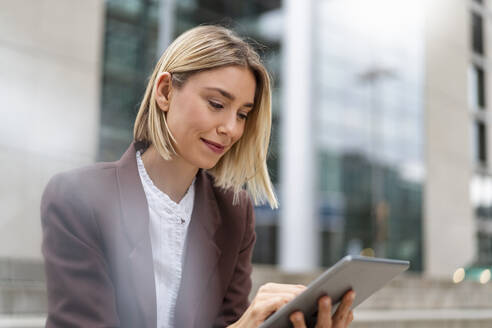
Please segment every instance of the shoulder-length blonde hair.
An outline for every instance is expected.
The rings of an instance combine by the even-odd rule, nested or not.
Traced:
[[[232,188],[234,192],[234,202],[238,201],[238,195],[244,185],[253,198],[255,205],[268,201],[272,208],[276,208],[278,204],[269,175],[266,163],[271,127],[271,91],[269,74],[263,65],[258,54],[250,45],[227,28],[216,26],[200,26],[187,31],[178,37],[166,50],[161,57],[154,70],[146,89],[145,94],[137,115],[134,128],[134,141],[145,141],[154,145],[159,154],[168,161],[175,152],[172,143],[174,139],[168,127],[165,116],[156,104],[155,95],[155,90],[157,86],[157,77],[163,72],[171,73],[173,87],[181,88],[190,76],[203,71],[231,65],[245,67],[251,70],[255,77],[256,83],[256,89],[253,109],[249,113],[243,135],[209,172],[215,179],[215,185],[227,189]]]

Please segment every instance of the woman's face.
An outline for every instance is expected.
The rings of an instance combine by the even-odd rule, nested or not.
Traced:
[[[214,167],[219,160],[243,134],[248,113],[253,107],[256,84],[253,73],[247,68],[236,66],[228,66],[193,74],[180,89],[171,86],[168,96],[168,107],[159,106],[167,112],[166,117],[168,126],[176,141],[175,148],[180,158],[194,167],[208,169]]]

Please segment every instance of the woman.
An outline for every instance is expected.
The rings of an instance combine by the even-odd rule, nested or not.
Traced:
[[[201,26],[188,31],[175,40],[161,57],[150,79],[135,122],[134,141],[118,162],[102,163],[56,175],[47,186],[42,199],[43,252],[45,260],[49,305],[47,327],[208,327],[213,326],[256,327],[272,313],[302,291],[305,287],[296,285],[265,284],[248,307],[248,296],[251,286],[251,255],[255,239],[253,206],[245,188],[256,203],[268,201],[273,208],[277,205],[266,166],[271,120],[269,77],[256,52],[244,41],[225,28],[214,26]],[[353,318],[349,310],[353,293],[348,293],[332,319],[329,298],[320,299],[318,323],[319,327],[346,327]],[[291,319],[295,327],[306,326],[301,312],[295,312]]]

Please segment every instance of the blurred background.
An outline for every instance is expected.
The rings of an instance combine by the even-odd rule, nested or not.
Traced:
[[[490,117],[492,90],[488,76],[492,61],[492,0],[243,0],[0,0],[0,309],[0,327],[43,327],[46,306],[39,211],[41,194],[50,177],[55,173],[95,162],[118,160],[131,142],[134,119],[152,69],[167,45],[178,35],[192,27],[207,23],[224,25],[251,39],[273,77],[273,123],[269,167],[281,203],[278,211],[262,205],[256,208],[257,243],[254,253],[253,293],[265,281],[305,283],[348,253],[409,260],[411,269],[364,303],[356,312],[354,327],[491,327],[492,323],[492,184]]]

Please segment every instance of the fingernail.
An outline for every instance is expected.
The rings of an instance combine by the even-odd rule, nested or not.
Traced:
[[[352,292],[350,298],[350,300],[354,301],[352,300],[354,300],[356,296],[355,292]]]

